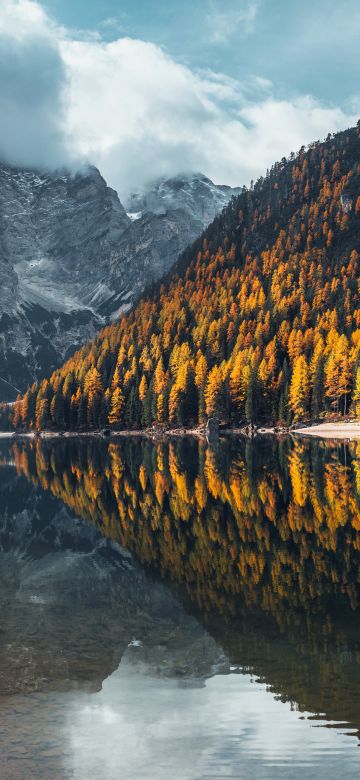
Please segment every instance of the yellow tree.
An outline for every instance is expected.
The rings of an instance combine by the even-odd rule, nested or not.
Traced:
[[[143,375],[140,382],[139,387],[139,398],[142,403],[143,403],[146,398],[148,390],[148,386],[147,381],[145,375]]]
[[[339,339],[336,348],[336,357],[339,367],[339,394],[340,398],[343,402],[343,413],[346,414],[347,410],[347,402],[349,394],[351,390],[352,371],[352,367],[349,350],[349,345],[347,337],[343,334]]]
[[[118,366],[116,366],[113,376],[111,386],[112,390],[114,390],[118,385],[119,387],[120,379],[120,370]]]
[[[29,412],[29,391],[28,389],[23,397],[22,402],[20,409],[20,413],[22,424],[24,425],[27,421],[28,416]]]
[[[353,395],[353,404],[354,408],[355,416],[360,419],[360,366],[359,366],[356,371],[355,380],[355,385]]]
[[[169,399],[169,419],[170,423],[174,424],[177,420],[177,415],[180,399],[181,394],[178,387],[175,383],[171,389]]]
[[[242,413],[244,409],[247,387],[251,371],[250,366],[246,366],[246,356],[244,351],[240,351],[237,355],[230,375],[230,394],[231,400],[238,413]]]
[[[305,416],[308,410],[310,385],[309,380],[309,370],[305,355],[301,355],[295,360],[290,387],[289,400],[289,404],[294,416],[295,421],[300,419]]]
[[[93,397],[101,394],[103,389],[102,384],[101,377],[100,373],[96,367],[90,368],[85,377],[84,388],[85,394],[89,397]]]
[[[325,396],[330,399],[331,406],[335,409],[338,409],[339,397],[338,387],[339,385],[339,379],[338,375],[339,369],[338,363],[335,359],[335,350],[331,350],[325,368]]]
[[[156,394],[162,393],[166,385],[167,378],[164,369],[163,360],[161,356],[157,364],[155,371],[155,378],[154,389]]]
[[[223,374],[221,367],[216,365],[211,369],[208,378],[205,391],[206,413],[209,416],[216,415],[223,419],[226,415],[224,392],[225,388]]]
[[[103,387],[100,372],[96,367],[90,368],[85,377],[84,386],[84,393],[87,398],[87,420],[90,425],[98,423],[97,422],[98,413],[96,408],[99,404],[99,400],[103,391]]]
[[[351,389],[352,368],[350,358],[348,341],[345,334],[337,338],[331,351],[325,369],[325,389],[326,395],[330,400],[333,409],[339,412],[341,409],[346,415],[347,407],[347,399]]]
[[[120,423],[122,419],[124,408],[125,401],[123,393],[121,387],[116,387],[111,397],[110,410],[108,420],[111,425],[116,425]]]
[[[312,391],[311,406],[311,412],[314,417],[318,416],[323,406],[324,384],[324,358],[325,344],[321,336],[316,343],[310,363],[310,379]]]
[[[15,428],[17,427],[20,421],[21,417],[21,413],[22,401],[21,396],[19,393],[14,404],[12,412],[12,423]]]
[[[205,390],[207,378],[208,370],[207,362],[205,357],[201,351],[196,362],[195,371],[195,384],[198,390],[198,398],[199,420],[200,423],[203,423],[205,419]]]
[[[48,421],[49,405],[49,396],[50,386],[48,380],[43,380],[40,385],[36,398],[35,413],[35,421],[36,429],[39,430],[45,428]]]
[[[160,356],[155,370],[154,383],[154,390],[157,397],[157,418],[158,422],[164,422],[164,390],[166,386],[167,382],[167,377],[166,373],[164,369],[163,360]]]
[[[49,402],[47,398],[39,397],[36,402],[36,411],[35,416],[36,428],[38,431],[45,427],[48,420]]]

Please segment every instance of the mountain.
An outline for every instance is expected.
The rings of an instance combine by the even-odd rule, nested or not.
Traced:
[[[104,321],[93,305],[94,290],[102,281],[108,270],[111,253],[114,252],[120,237],[130,222],[115,192],[108,187],[96,169],[73,175],[66,172],[50,175],[0,166],[0,324],[1,342],[0,351],[1,378],[16,386],[23,387],[45,371],[51,371],[69,351],[94,334]],[[7,385],[1,381],[1,398],[5,395]],[[8,398],[12,397],[13,390],[9,387]]]
[[[133,223],[121,238],[112,265],[109,287],[118,291],[105,305],[105,311],[114,316],[112,309],[123,307],[134,302],[148,285],[160,278],[168,271],[184,249],[195,240],[241,189],[215,184],[203,174],[181,175],[168,179],[160,179],[143,192],[131,195],[125,204],[126,210]]]
[[[129,308],[148,284],[168,270],[181,251],[197,236],[229,200],[232,194],[231,188],[218,187],[200,174],[156,183],[141,194],[141,214],[127,214],[115,191],[109,188],[96,168],[90,167],[76,173],[61,171],[51,174],[18,169],[0,165],[0,400],[13,400],[16,388],[23,389],[36,378],[50,372],[119,311]],[[128,209],[132,210],[137,196],[132,195]]]
[[[116,427],[148,426],[154,422],[186,426],[203,422],[206,416],[216,415],[223,423],[239,424],[266,421],[288,423],[331,413],[358,413],[360,405],[360,305],[358,284],[360,248],[360,123],[356,127],[316,143],[276,165],[252,189],[234,198],[194,245],[185,252],[165,279],[141,299],[135,308],[101,333],[46,381],[30,391],[15,409],[14,424],[76,428],[102,425],[107,422]]]

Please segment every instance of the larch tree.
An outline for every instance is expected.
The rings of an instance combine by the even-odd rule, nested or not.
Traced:
[[[222,419],[226,418],[226,411],[224,403],[225,386],[222,368],[219,366],[215,365],[211,370],[209,374],[205,391],[206,413],[209,417],[215,415]]]
[[[355,416],[360,420],[360,366],[358,366],[356,370],[355,377],[355,383],[353,397],[353,405]]]
[[[304,355],[300,355],[295,361],[290,387],[289,398],[289,405],[293,413],[295,422],[306,416],[308,412],[309,404],[310,385],[309,378],[309,368],[306,359]]]
[[[110,425],[118,425],[122,420],[125,402],[124,395],[122,390],[118,385],[113,392],[111,397],[110,408],[108,419]]]

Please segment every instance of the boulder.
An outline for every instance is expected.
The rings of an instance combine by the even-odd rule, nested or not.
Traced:
[[[208,418],[206,425],[205,433],[208,438],[213,438],[218,436],[219,434],[219,423],[217,418],[215,417],[210,417],[212,418]]]

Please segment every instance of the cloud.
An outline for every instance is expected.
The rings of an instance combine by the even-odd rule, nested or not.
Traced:
[[[69,144],[79,154],[95,160],[108,180],[115,185],[121,194],[161,175],[171,175],[181,170],[202,170],[217,182],[236,184],[246,183],[260,175],[279,158],[299,149],[301,145],[326,136],[328,132],[349,126],[355,120],[339,109],[323,106],[310,96],[300,97],[291,101],[277,100],[269,94],[271,83],[255,77],[243,83],[210,71],[197,73],[178,63],[154,44],[124,38],[107,44],[65,42],[62,54],[67,67],[69,88],[68,107]]]
[[[52,24],[41,5],[31,0],[1,0],[0,29],[0,35],[3,37],[10,37],[17,41],[23,41],[28,38],[32,39],[35,37],[46,39],[50,39]]]
[[[161,48],[153,43],[123,37],[109,42],[65,30],[50,19],[39,4],[30,0],[1,0],[0,24],[0,156],[8,161],[29,166],[58,166],[62,164],[91,162],[98,166],[107,180],[122,196],[154,178],[192,170],[201,170],[219,183],[244,184],[264,173],[273,162],[303,145],[356,122],[353,112],[322,105],[309,95],[283,101],[274,98],[272,83],[257,74],[240,81],[210,70],[199,72],[179,63]]]
[[[66,148],[62,125],[65,120],[65,107],[63,103],[63,94],[66,76],[64,64],[59,49],[57,40],[60,30],[55,28],[37,3],[26,0],[15,2],[11,0],[1,0],[0,27],[0,157],[13,163],[42,166],[51,166],[69,161],[69,153]]]
[[[254,30],[256,18],[259,6],[259,0],[242,0],[242,2],[238,2],[236,8],[232,8],[228,10],[220,9],[218,5],[212,2],[210,11],[206,17],[206,21],[210,35],[210,41],[217,44],[226,44],[232,36],[240,31],[243,34],[250,34]]]
[[[119,18],[113,16],[111,17],[107,17],[102,20],[100,24],[100,28],[108,35],[115,37],[120,34],[124,34],[126,30],[124,25]]]

